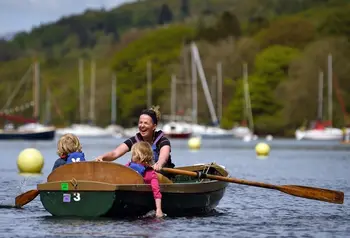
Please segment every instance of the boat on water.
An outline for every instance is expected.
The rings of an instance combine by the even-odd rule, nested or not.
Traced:
[[[87,162],[79,162],[65,165],[58,168],[51,173],[47,178],[47,182],[37,185],[41,202],[46,210],[54,216],[100,217],[137,217],[142,216],[155,209],[155,204],[152,191],[150,185],[144,183],[142,176],[130,168],[123,165],[112,162],[100,162],[91,161]],[[188,216],[205,214],[210,212],[217,206],[224,195],[228,182],[191,177],[183,175],[178,175],[174,176],[169,179],[159,173],[160,186],[162,194],[162,210],[169,216]],[[208,174],[218,175],[228,177],[228,173],[223,166],[215,164],[201,164],[192,166],[178,167],[178,169],[189,171],[196,171]]]
[[[192,131],[190,127],[187,123],[183,122],[176,122],[172,121],[172,122],[167,123],[162,126],[162,130],[167,137],[171,138],[186,139],[191,137],[192,133]]]
[[[310,124],[312,124],[310,128],[311,129],[297,129],[295,132],[295,136],[297,140],[340,140],[343,138],[343,134],[344,134],[342,130],[338,128],[331,127],[329,121],[321,122],[323,121],[316,121],[312,123]]]
[[[12,102],[14,98],[18,92],[18,90],[14,90],[12,94],[10,95],[8,100],[1,110],[0,113],[0,124],[4,124],[4,128],[0,130],[0,140],[52,140],[55,138],[56,130],[55,126],[41,124],[39,118],[40,120],[40,92],[39,88],[40,78],[40,74],[39,63],[35,62],[34,64],[30,66],[27,72],[20,82],[18,89],[21,87],[21,83],[24,83],[26,79],[26,75],[32,72],[33,74],[33,101],[29,102],[26,102],[21,105],[10,108]],[[33,114],[32,118],[25,116],[23,112],[29,108],[33,108]],[[49,108],[50,104],[50,99],[48,96],[46,99],[46,107]],[[46,124],[48,124],[50,120],[46,117]],[[46,113],[50,113],[48,109]]]
[[[53,140],[55,137],[56,128],[52,126],[47,126],[37,123],[30,123],[20,126],[16,129],[11,125],[7,125],[3,130],[0,130],[0,140]]]
[[[92,125],[86,124],[72,124],[70,127],[57,129],[57,135],[61,136],[67,133],[72,133],[76,135],[81,138],[83,137],[102,138],[108,138],[106,137],[112,138],[112,136],[116,133],[112,130],[107,130],[107,129]]]

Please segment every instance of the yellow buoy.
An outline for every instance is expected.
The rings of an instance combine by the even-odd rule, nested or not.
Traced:
[[[257,156],[261,157],[265,157],[269,155],[270,150],[270,146],[268,144],[261,142],[256,145],[255,149]]]
[[[188,141],[188,145],[191,150],[198,150],[200,148],[201,144],[201,138],[199,137],[191,137]]]
[[[34,148],[27,148],[22,151],[19,155],[17,161],[17,166],[21,174],[22,173],[41,173],[44,163],[44,159],[40,151]]]

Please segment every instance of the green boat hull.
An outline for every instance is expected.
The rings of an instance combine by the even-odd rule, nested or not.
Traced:
[[[54,216],[68,216],[91,217],[101,217],[105,216],[110,217],[136,217],[141,216],[155,209],[155,202],[151,191],[120,191],[115,191],[40,191],[40,199],[45,209]],[[162,193],[162,205],[163,211],[169,216],[188,216],[206,214],[213,210],[219,203],[223,196],[225,191],[225,187],[215,191],[196,193]]]
[[[45,209],[54,216],[99,217],[137,217],[142,216],[155,209],[155,203],[150,185],[144,183],[142,176],[130,168],[120,165],[111,163],[89,162],[81,162],[62,166],[51,173],[48,177],[48,182],[37,185],[40,195],[40,199]],[[161,178],[160,188],[162,195],[162,210],[169,216],[188,216],[206,214],[212,211],[217,206],[224,195],[228,183],[223,181],[217,181],[180,175],[177,175],[170,180]],[[210,164],[210,166],[203,166],[199,165],[195,166],[181,167],[185,170],[196,171],[201,171],[228,176],[227,172],[219,166]]]

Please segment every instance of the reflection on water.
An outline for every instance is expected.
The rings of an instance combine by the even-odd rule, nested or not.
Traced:
[[[270,156],[263,160],[256,159],[254,148],[258,141],[246,143],[238,140],[212,140],[202,140],[202,148],[194,153],[188,150],[186,140],[172,140],[172,155],[177,166],[199,163],[205,163],[216,162],[225,166],[233,177],[256,181],[282,185],[289,184],[312,186],[345,191],[345,203],[340,205],[294,197],[278,191],[236,184],[230,184],[227,188],[225,195],[216,210],[209,214],[202,216],[156,219],[151,213],[139,219],[124,219],[98,218],[90,219],[53,217],[42,206],[39,197],[20,209],[13,208],[15,196],[34,188],[39,183],[45,182],[54,162],[57,158],[55,146],[57,142],[0,142],[0,147],[4,148],[0,165],[0,229],[1,237],[204,237],[341,237],[349,237],[350,231],[350,209],[348,197],[350,193],[350,145],[342,145],[337,142],[321,142],[284,140],[275,140],[268,142],[271,148]],[[23,176],[17,173],[16,160],[20,151],[30,146],[34,146],[41,151],[45,159],[43,174],[38,176]],[[123,140],[111,139],[101,139],[97,141],[89,139],[82,139],[84,153],[89,160],[113,148]],[[116,161],[123,164],[130,159],[130,154]]]

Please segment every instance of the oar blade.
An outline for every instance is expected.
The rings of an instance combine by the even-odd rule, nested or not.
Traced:
[[[339,204],[343,204],[344,200],[344,193],[340,191],[337,191],[320,188],[309,187],[305,186],[291,185],[285,185],[281,186],[278,186],[278,190],[285,193],[295,196],[305,198],[323,201],[326,202]]]
[[[34,190],[30,190],[20,195],[15,198],[15,205],[18,209],[19,208],[25,205],[37,197],[38,194],[39,196],[39,191],[35,189]]]

